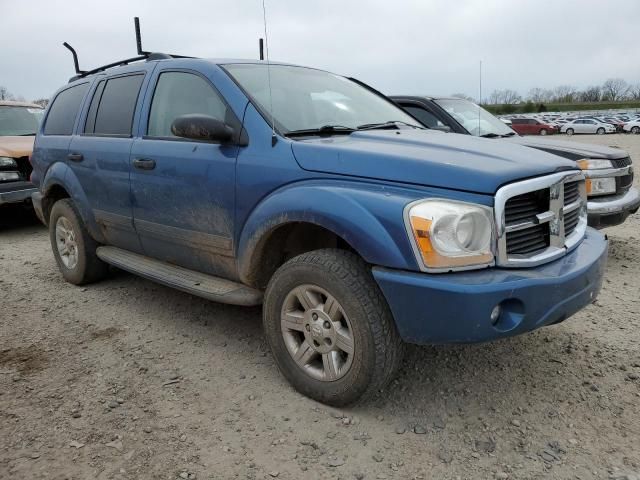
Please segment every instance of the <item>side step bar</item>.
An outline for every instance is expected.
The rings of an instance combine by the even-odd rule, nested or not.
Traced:
[[[258,305],[262,303],[262,292],[242,284],[187,269],[114,247],[102,246],[96,250],[97,256],[105,262],[148,279],[188,293],[214,301],[222,303],[246,306]]]

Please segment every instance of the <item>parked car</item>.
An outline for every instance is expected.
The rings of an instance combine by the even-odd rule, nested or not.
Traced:
[[[31,154],[35,135],[44,111],[39,105],[21,102],[7,101],[0,101],[0,205],[4,204],[30,201],[32,193],[36,191],[35,187],[29,180],[32,168],[28,158]]]
[[[633,120],[628,122],[623,125],[623,131],[635,134],[640,134],[640,117],[639,119]]]
[[[430,131],[390,101],[352,80],[319,70],[277,63],[179,58],[153,53],[144,60],[77,76],[54,95],[36,139],[33,156],[36,210],[49,229],[53,254],[64,279],[76,285],[103,279],[110,264],[196,295],[222,302],[243,305],[262,304],[265,335],[279,369],[296,389],[316,400],[341,406],[379,390],[390,380],[402,357],[403,341],[417,344],[485,341],[518,334],[562,321],[594,300],[601,286],[607,254],[607,239],[587,226],[585,177],[573,161],[518,145]]]
[[[425,126],[439,125],[441,130],[446,128],[455,133],[475,135],[515,143],[544,151],[575,161],[583,169],[588,179],[588,218],[589,226],[600,228],[619,224],[625,221],[630,214],[635,213],[640,205],[640,194],[633,186],[633,170],[631,158],[625,150],[603,146],[529,136],[525,137],[519,136],[486,110],[467,100],[456,98],[444,98],[420,96],[397,96],[391,98]]]
[[[614,126],[616,130],[616,132],[622,132],[625,122],[613,117],[604,117],[600,119],[601,122],[610,124]]]
[[[557,127],[541,120],[530,118],[513,118],[511,128],[521,135],[544,135],[557,133]]]
[[[583,118],[574,120],[565,124],[561,127],[560,132],[569,135],[573,135],[574,133],[581,134],[596,134],[615,133],[616,130],[614,126],[606,123],[603,123],[597,120],[588,118]]]

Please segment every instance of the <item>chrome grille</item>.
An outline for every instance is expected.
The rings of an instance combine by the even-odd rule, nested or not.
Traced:
[[[550,261],[563,255],[570,249],[578,245],[584,236],[587,222],[586,215],[586,188],[583,174],[578,172],[569,172],[540,177],[508,185],[497,191],[495,208],[497,228],[497,264],[503,266],[534,266]]]
[[[613,168],[622,168],[628,166],[632,164],[630,157],[624,157],[626,158],[616,159],[612,159],[611,161]]]
[[[565,184],[564,191],[564,200],[565,206],[572,203],[579,199],[580,194],[579,189],[579,183],[575,182]]]

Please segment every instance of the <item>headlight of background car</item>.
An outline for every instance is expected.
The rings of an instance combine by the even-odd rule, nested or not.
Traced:
[[[0,156],[0,168],[3,167],[17,167],[17,164],[13,158]]]
[[[492,210],[488,207],[460,202],[434,199],[419,201],[408,205],[405,210],[406,223],[416,251],[426,270],[442,271],[485,267],[493,264],[494,258],[492,250],[494,226]]]
[[[615,177],[604,177],[590,176],[590,171],[597,175],[597,170],[609,169],[613,167],[611,161],[602,159],[584,159],[577,162],[579,166],[586,173],[586,186],[587,196],[594,196],[612,194],[616,193],[616,184]]]
[[[0,181],[20,180],[19,172],[1,172],[0,170]]]

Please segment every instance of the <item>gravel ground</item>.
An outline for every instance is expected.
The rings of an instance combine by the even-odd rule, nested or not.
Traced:
[[[103,282],[81,288],[63,282],[54,263],[46,230],[22,209],[5,209],[0,212],[0,252],[2,302],[0,306],[0,479],[119,479],[142,478],[175,479],[272,479],[329,478],[333,479],[634,478],[640,473],[640,298],[640,214],[607,232],[611,241],[610,257],[604,289],[595,303],[562,324],[511,339],[480,345],[433,347],[411,347],[398,377],[387,390],[367,403],[337,411],[307,399],[293,391],[278,372],[262,338],[260,310],[214,304],[119,271]],[[640,163],[640,135],[578,136],[573,140],[621,146]]]

